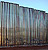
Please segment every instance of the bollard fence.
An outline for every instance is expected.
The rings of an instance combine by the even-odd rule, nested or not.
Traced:
[[[48,13],[47,13],[44,11],[38,10],[31,8],[20,6],[19,5],[19,4],[12,3],[1,1],[0,4],[0,47],[4,47],[15,46],[29,46],[40,45],[40,46],[44,45],[48,45]]]

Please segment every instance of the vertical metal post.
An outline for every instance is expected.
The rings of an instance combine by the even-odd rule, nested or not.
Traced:
[[[1,14],[1,47],[2,45],[2,23],[3,11],[3,2],[1,2],[2,9]]]

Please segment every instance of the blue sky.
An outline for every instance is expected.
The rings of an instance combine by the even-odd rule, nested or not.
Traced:
[[[40,10],[46,11],[47,14],[48,12],[48,0],[0,0],[1,1],[11,2],[19,4],[21,6],[28,7]]]

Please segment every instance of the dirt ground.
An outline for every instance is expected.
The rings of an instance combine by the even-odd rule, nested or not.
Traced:
[[[12,47],[0,48],[0,50],[48,50],[48,46],[20,46],[16,47]]]

